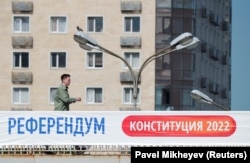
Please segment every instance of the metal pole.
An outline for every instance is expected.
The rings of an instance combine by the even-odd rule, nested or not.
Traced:
[[[133,84],[133,90],[134,106],[134,110],[137,110],[137,106],[138,92],[138,87],[139,81],[141,77],[141,74],[144,69],[149,63],[157,58],[161,57],[174,51],[176,51],[176,49],[171,46],[169,46],[166,48],[156,53],[145,60],[139,69],[139,70],[136,74],[135,72],[127,61],[122,57],[103,47],[99,45],[97,45],[100,51],[103,51],[109,54],[118,58],[124,62],[128,68],[130,72],[132,78]]]
[[[86,34],[82,33],[78,33],[74,35],[74,40],[79,43],[80,47],[86,50],[96,49],[97,50],[105,52],[113,56],[118,58],[123,61],[128,68],[130,72],[133,83],[133,87],[134,109],[136,110],[137,108],[136,103],[137,105],[138,93],[138,87],[139,81],[141,77],[141,74],[144,68],[152,61],[160,57],[170,53],[176,50],[179,50],[187,47],[189,43],[193,43],[190,45],[196,44],[200,41],[196,38],[197,39],[193,39],[193,37],[191,33],[184,33],[176,38],[170,42],[170,46],[167,47],[151,56],[145,60],[139,69],[139,70],[136,74],[135,72],[127,61],[122,57],[103,47],[97,44],[97,42]],[[77,27],[78,32],[79,31],[83,31],[81,28]]]
[[[130,72],[133,83],[133,94],[134,102],[133,100],[134,104],[134,110],[137,110],[137,106],[138,90],[137,92],[138,86],[138,76],[137,78],[135,72],[127,61],[128,60],[126,60],[122,57],[105,48],[99,45],[97,45],[100,49],[101,50],[102,50],[107,53],[113,56],[118,58],[124,62],[128,68]]]

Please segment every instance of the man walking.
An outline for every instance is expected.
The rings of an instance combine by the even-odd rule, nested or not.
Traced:
[[[56,94],[54,100],[54,106],[55,106],[54,110],[57,111],[68,111],[70,110],[69,105],[70,107],[70,104],[74,103],[78,101],[79,101],[80,103],[81,99],[80,97],[74,98],[69,97],[68,88],[71,82],[70,74],[62,74],[61,77],[61,83],[58,88],[56,92]],[[76,152],[76,154],[81,154],[85,152],[81,151],[82,150],[86,150],[86,147],[82,146],[84,147],[79,146],[75,146],[75,149],[80,151]],[[50,146],[46,145],[46,154],[56,154],[56,152],[50,151],[48,151],[49,147]]]
[[[54,111],[68,111],[70,110],[69,105],[70,107],[70,104],[74,103],[78,101],[79,101],[80,103],[81,99],[80,97],[74,98],[69,97],[68,88],[71,82],[70,74],[62,74],[61,77],[61,83],[56,92],[54,103],[55,107]],[[75,145],[75,149],[78,150],[79,150],[76,154],[80,154],[85,153],[80,150],[82,150],[86,150],[86,147],[82,146],[82,147],[77,145],[76,147]]]
[[[68,91],[68,88],[71,82],[70,74],[62,74],[61,77],[61,83],[56,92],[55,99],[54,98],[55,111],[69,111],[69,105],[76,102],[77,101],[81,102],[81,98],[80,97],[74,98],[70,98]]]

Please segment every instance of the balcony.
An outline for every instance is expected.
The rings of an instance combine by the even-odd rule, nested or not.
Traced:
[[[12,73],[12,83],[15,84],[32,84],[33,79],[33,75],[32,72],[19,71],[15,71],[13,72]]]
[[[126,13],[129,12],[136,13],[140,13],[141,11],[141,2],[139,1],[121,1],[121,11]]]
[[[32,13],[33,11],[33,2],[25,1],[12,1],[12,11],[14,14],[27,13]]]
[[[20,48],[28,49],[33,48],[33,37],[31,36],[12,36],[12,44],[13,48],[19,49]]]

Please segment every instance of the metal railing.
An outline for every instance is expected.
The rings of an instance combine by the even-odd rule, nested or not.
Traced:
[[[34,145],[36,146],[28,145],[3,145],[5,146],[0,146],[0,155],[39,155],[46,154],[50,153],[56,155],[80,155],[78,154],[87,155],[130,155],[130,150],[131,146],[125,145],[97,145],[85,146],[84,145],[85,149],[76,149],[74,145],[50,145],[47,149],[45,145]]]
[[[129,145],[98,145],[84,146],[87,148],[83,150],[84,149],[77,150],[74,145],[52,145],[48,147],[47,149],[45,145],[14,145],[3,145],[5,146],[0,146],[0,156],[3,155],[19,156],[22,155],[45,155],[47,151],[48,152],[53,152],[54,155],[79,155],[76,153],[80,152],[82,156],[83,155],[95,155],[99,156],[104,155],[102,156],[108,155],[110,156],[115,155],[122,156],[120,155],[126,156],[130,156],[131,152],[131,146]],[[198,145],[167,145],[169,146],[163,145],[162,146],[156,145],[158,146],[152,145],[137,145],[138,148],[139,146],[144,147],[193,147],[197,146],[198,147],[234,147],[232,146],[241,147],[249,147],[249,145],[236,144],[234,145],[223,144],[217,145],[205,144],[201,145],[197,144]]]

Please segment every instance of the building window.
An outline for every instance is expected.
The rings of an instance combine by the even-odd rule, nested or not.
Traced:
[[[138,52],[125,52],[124,55],[125,59],[129,64],[132,68],[139,68],[140,64],[140,56]],[[124,67],[127,68],[127,67],[124,63]]]
[[[49,94],[50,92],[50,97],[49,102],[50,104],[54,104],[55,94],[56,96],[57,87],[51,87],[49,91],[50,91]]]
[[[174,1],[173,2],[173,8],[183,8],[190,9],[194,9],[194,0],[176,0]]]
[[[51,62],[50,65],[51,63],[51,68],[66,68],[66,53],[64,52],[52,52],[50,58]]]
[[[183,0],[175,0],[173,3],[173,8],[183,8]]]
[[[173,21],[173,26],[172,30],[173,34],[175,34],[180,35],[178,34],[182,33],[183,29],[182,31],[183,27],[183,25],[182,18],[175,18],[171,21]]]
[[[102,68],[103,66],[103,53],[101,52],[88,52],[87,55],[87,62],[88,68]]]
[[[133,92],[133,88],[129,87],[124,87],[123,90],[123,103],[126,104],[133,104],[134,103]],[[138,91],[137,102],[135,103],[139,103],[140,101],[140,97],[139,99],[140,95],[140,92],[138,87],[137,93]]]
[[[102,101],[103,92],[102,88],[87,88],[87,93],[86,98],[87,98],[86,100],[87,104],[98,104],[102,103],[103,99]]]
[[[140,32],[140,17],[136,16],[137,17],[125,17],[124,22],[125,20],[124,26],[125,24],[125,32]]]
[[[156,100],[155,98],[156,102],[156,105],[159,106],[166,106],[170,104],[170,94],[169,89],[165,88],[157,88],[156,91]]]
[[[163,33],[167,34],[165,33],[170,33],[170,26],[171,28],[170,23],[171,22],[169,17],[157,17],[157,26],[156,30],[157,34],[161,34]]]
[[[66,17],[62,16],[52,16],[50,20],[50,31],[53,33],[65,33],[67,30],[67,21]]]
[[[170,104],[170,92],[168,88],[161,87],[157,87],[156,89],[155,100],[155,110],[171,110],[173,109]]]
[[[157,8],[171,8],[171,0],[157,0],[156,3]]]
[[[193,106],[193,100],[190,95],[191,90],[188,90],[184,89],[183,92],[183,99],[182,97],[183,102],[182,100],[184,106]]]
[[[103,17],[88,17],[87,28],[88,28],[88,32],[103,32]]]
[[[190,9],[194,9],[195,8],[195,4],[194,0],[184,0],[183,4],[183,8]]]
[[[13,98],[12,100],[13,104],[28,104],[29,102],[29,88],[25,87],[20,88],[18,87],[14,88],[13,89]]]
[[[13,55],[13,67],[16,68],[29,68],[29,53],[27,52],[14,52]]]
[[[16,16],[14,17],[13,26],[14,32],[29,32],[30,30],[30,26],[29,28],[30,24],[30,21],[28,16]]]

